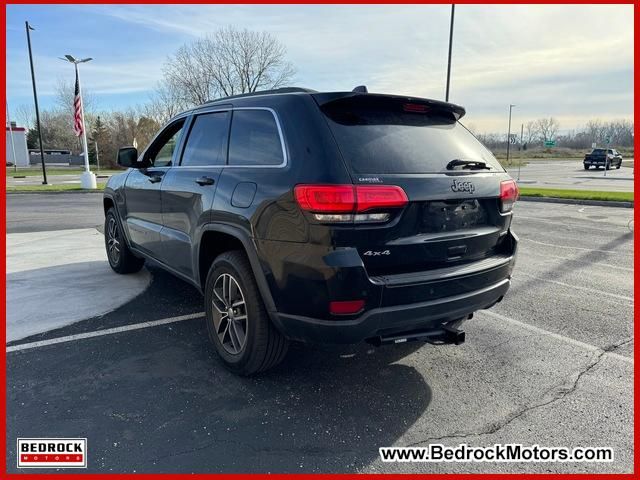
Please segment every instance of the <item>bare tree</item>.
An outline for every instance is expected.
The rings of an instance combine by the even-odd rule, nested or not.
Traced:
[[[20,126],[31,128],[35,126],[35,108],[31,105],[25,104],[21,104],[16,107],[12,120],[16,122]]]
[[[536,126],[540,135],[541,139],[544,141],[553,140],[556,136],[558,132],[559,128],[559,123],[552,117],[547,118],[543,118],[536,121]]]
[[[160,124],[164,124],[171,118],[180,112],[184,110],[189,106],[181,96],[175,85],[167,81],[160,81],[156,89],[150,97],[149,102],[142,106],[142,113]]]
[[[215,32],[211,35],[181,46],[176,53],[168,58],[163,70],[166,93],[171,93],[180,104],[197,105],[218,97],[281,87],[292,79],[295,71],[291,63],[287,61],[285,47],[273,36],[266,32],[258,32],[227,27]]]
[[[524,140],[523,138],[524,143],[530,144],[536,141],[539,136],[539,130],[537,126],[537,122],[533,121],[530,121],[525,124],[524,131]]]
[[[57,80],[55,91],[56,99],[56,104],[59,109],[68,111],[72,119],[73,118],[74,110],[75,86],[75,82],[60,77]],[[91,115],[94,113],[97,103],[95,96],[92,92],[84,88],[82,90],[83,110],[85,115]]]

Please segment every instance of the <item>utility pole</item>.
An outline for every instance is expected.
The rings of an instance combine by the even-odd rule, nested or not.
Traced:
[[[445,101],[449,101],[450,82],[451,68],[452,49],[453,33],[454,24],[455,4],[451,4],[450,27],[449,37],[448,60],[447,74],[446,87],[446,94]]]
[[[12,125],[10,117],[10,113],[8,105],[8,100],[6,103],[7,115],[7,119],[9,131],[12,150],[14,171],[15,173],[17,170],[17,162],[15,148]]]
[[[522,152],[523,140],[523,132],[524,124],[521,124],[520,148]],[[518,173],[517,180],[519,183],[520,179],[520,176],[522,160],[522,154],[518,165]]]
[[[36,125],[38,136],[43,176],[43,180],[42,184],[47,185],[47,180],[45,162],[41,128],[38,102],[36,84],[33,61],[30,37],[30,30],[36,30],[31,26],[29,25],[28,21],[25,21],[25,25],[27,38],[30,65],[34,98],[36,118]]]
[[[98,144],[96,140],[95,143],[94,141],[95,145],[96,161],[98,174],[100,172],[99,159],[99,155]]]
[[[507,146],[507,156],[506,160],[507,164],[510,164],[509,156],[510,152],[510,130],[511,126],[512,108],[516,106],[517,105],[510,104],[509,109],[509,120],[508,125]]]

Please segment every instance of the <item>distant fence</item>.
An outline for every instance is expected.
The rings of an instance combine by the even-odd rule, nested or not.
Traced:
[[[46,154],[45,152],[44,156],[45,164],[63,164],[73,166],[84,165],[84,157],[80,155],[62,154]],[[33,165],[40,164],[41,158],[39,154],[30,154],[29,157],[30,164]]]

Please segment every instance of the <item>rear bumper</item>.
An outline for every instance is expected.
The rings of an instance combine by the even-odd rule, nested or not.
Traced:
[[[420,330],[440,329],[443,324],[466,317],[477,310],[488,308],[503,298],[510,286],[510,279],[506,278],[496,283],[478,290],[450,297],[413,304],[372,309],[355,320],[325,320],[293,315],[277,314],[278,323],[286,336],[294,340],[323,343],[357,343],[366,339],[398,333]]]
[[[273,286],[275,309],[268,312],[279,330],[289,339],[317,343],[357,343],[364,340],[413,332],[426,332],[441,329],[443,325],[463,320],[476,311],[489,308],[501,300],[510,287],[512,271],[516,261],[518,238],[509,230],[502,253],[483,260],[455,267],[412,274],[369,277],[355,249],[334,250],[313,257],[308,247],[302,247],[301,252],[291,253],[291,246],[287,246],[288,255],[279,274],[268,277]],[[365,299],[365,308],[362,314],[342,316],[330,315],[328,311],[329,301],[359,299]],[[276,258],[276,248],[270,258]]]

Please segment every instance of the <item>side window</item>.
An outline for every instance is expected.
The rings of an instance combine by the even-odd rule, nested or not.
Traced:
[[[149,148],[146,154],[146,160],[150,162],[154,167],[163,167],[171,165],[174,153],[180,138],[184,124],[184,118],[168,126]]]
[[[267,110],[234,110],[232,119],[229,146],[229,165],[249,165],[253,166],[276,165],[283,164],[284,156],[279,131],[273,114]]]
[[[229,112],[217,112],[213,113],[198,115],[193,122],[182,157],[181,166],[187,166],[224,165],[226,162],[226,147],[228,135],[228,128]]]

